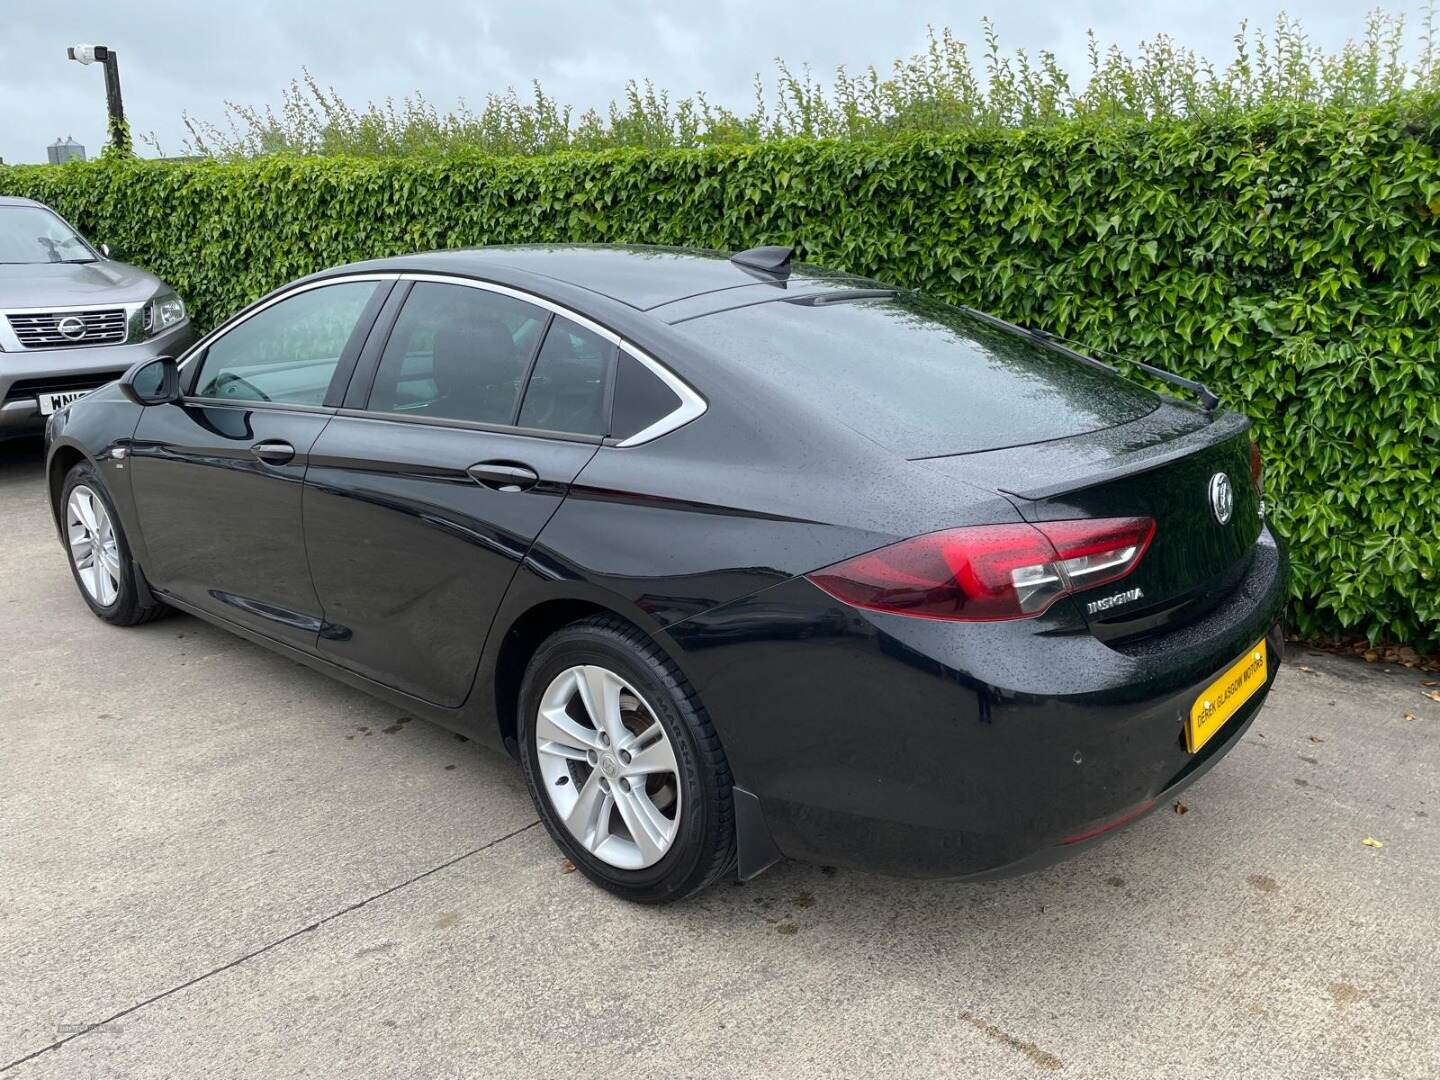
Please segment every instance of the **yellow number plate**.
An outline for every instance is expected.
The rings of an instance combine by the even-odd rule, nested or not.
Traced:
[[[1185,728],[1186,746],[1191,754],[1198,752],[1206,743],[1267,680],[1268,654],[1263,638],[1202,692],[1193,704]]]

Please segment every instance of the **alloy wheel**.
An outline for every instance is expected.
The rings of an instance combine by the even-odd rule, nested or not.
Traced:
[[[575,840],[598,859],[618,869],[641,870],[660,862],[675,840],[682,812],[680,779],[674,747],[662,724],[638,692],[616,673],[596,664],[566,668],[550,682],[539,703],[533,734],[543,786],[553,809]]]
[[[117,600],[120,584],[120,565],[117,539],[111,519],[104,504],[88,486],[78,485],[71,490],[66,507],[66,526],[70,556],[82,586],[93,601],[102,607],[109,607]]]

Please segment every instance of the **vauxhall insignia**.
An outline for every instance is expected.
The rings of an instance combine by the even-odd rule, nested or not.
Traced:
[[[1231,484],[1227,474],[1223,472],[1217,472],[1212,477],[1209,484],[1209,499],[1211,508],[1217,522],[1222,525],[1228,524],[1233,512],[1233,494]]]

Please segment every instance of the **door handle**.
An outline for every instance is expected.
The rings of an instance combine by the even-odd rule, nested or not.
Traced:
[[[469,476],[482,485],[493,490],[505,492],[518,492],[532,487],[539,482],[539,475],[532,469],[517,462],[484,462],[471,466],[466,470]]]
[[[264,463],[272,465],[285,465],[294,459],[296,452],[294,447],[289,443],[282,440],[267,440],[255,444],[250,448],[252,455]]]

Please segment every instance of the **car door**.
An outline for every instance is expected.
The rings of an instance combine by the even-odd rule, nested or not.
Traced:
[[[440,705],[458,706],[468,693],[493,617],[518,566],[606,432],[617,342],[611,334],[509,290],[461,279],[415,281],[389,328],[377,327],[345,404],[314,445],[306,481],[305,532],[313,578],[328,628],[317,645],[322,654],[367,677]]]
[[[302,484],[312,446],[334,412],[367,333],[394,279],[350,279],[300,288],[250,312],[204,343],[185,363],[181,383],[188,391],[179,403],[149,407],[142,412],[131,454],[131,485],[146,546],[145,573],[155,589],[275,639],[313,650],[323,613],[310,578],[301,525]]]

